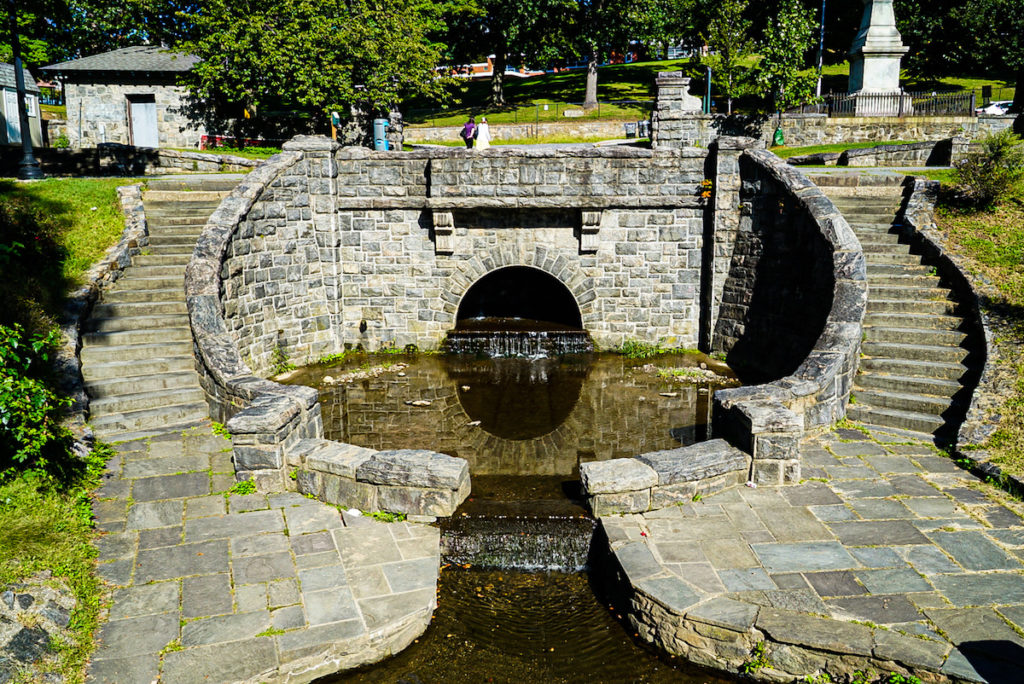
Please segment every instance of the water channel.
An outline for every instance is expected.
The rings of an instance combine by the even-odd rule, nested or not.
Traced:
[[[323,680],[327,682],[357,682],[425,684],[448,682],[722,682],[729,681],[656,653],[635,640],[589,555],[595,523],[579,497],[579,464],[690,444],[707,438],[711,392],[734,381],[726,366],[700,354],[665,354],[638,361],[615,354],[575,353],[538,357],[537,332],[526,326],[493,343],[500,357],[487,357],[477,345],[471,354],[352,356],[339,365],[306,367],[292,374],[287,381],[319,387],[326,438],[376,449],[427,448],[468,460],[473,491],[452,519],[441,521],[443,570],[439,583],[439,605],[428,631],[409,649],[377,665]],[[580,348],[541,332],[549,349],[552,338],[562,351]]]

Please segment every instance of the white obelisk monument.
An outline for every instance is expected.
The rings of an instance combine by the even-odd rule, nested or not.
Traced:
[[[850,58],[849,93],[856,96],[857,102],[856,110],[858,115],[869,116],[891,116],[909,112],[910,97],[900,95],[900,64],[902,57],[909,49],[903,45],[900,33],[896,27],[892,0],[864,0],[865,7],[860,29],[849,52]]]

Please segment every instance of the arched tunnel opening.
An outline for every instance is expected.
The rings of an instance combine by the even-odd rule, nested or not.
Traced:
[[[455,330],[496,329],[494,325],[500,325],[502,330],[568,330],[579,331],[583,329],[581,312],[572,293],[560,280],[540,269],[522,266],[500,268],[485,275],[470,287],[463,298],[457,313]]]

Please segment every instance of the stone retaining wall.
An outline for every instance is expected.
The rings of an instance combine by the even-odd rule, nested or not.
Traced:
[[[753,457],[752,480],[756,483],[796,482],[800,479],[799,443],[805,431],[827,426],[843,417],[859,358],[862,324],[867,299],[866,264],[858,240],[836,207],[803,175],[766,150],[747,149],[741,159],[740,217],[713,348],[728,352],[727,360],[742,376],[776,378],[767,383],[717,391],[714,396],[714,430]]]
[[[955,292],[960,312],[969,326],[967,331],[972,342],[971,349],[983,356],[979,359],[974,359],[968,376],[961,380],[970,398],[956,440],[955,448],[957,458],[972,463],[971,469],[982,477],[992,478],[1019,496],[1024,494],[1024,478],[1005,472],[997,465],[990,462],[991,455],[983,446],[997,429],[1002,405],[1016,380],[1016,373],[1003,367],[1012,368],[995,343],[990,315],[983,303],[987,298],[983,293],[985,285],[977,282],[962,257],[947,249],[945,235],[935,226],[934,213],[940,187],[940,182],[910,177],[907,181],[906,198],[902,212],[904,237],[916,246],[915,252],[921,253]]]
[[[78,450],[87,450],[93,439],[92,431],[87,424],[89,399],[84,387],[79,354],[81,347],[82,324],[89,316],[102,291],[116,282],[131,262],[133,256],[139,254],[149,243],[148,229],[142,199],[141,184],[117,187],[120,207],[125,219],[125,227],[118,242],[108,250],[83,276],[84,284],[67,296],[59,322],[61,330],[61,346],[54,357],[54,367],[60,394],[73,400],[64,420],[81,446]]]
[[[48,176],[80,175],[105,176],[138,176],[170,172],[198,173],[225,172],[247,172],[260,164],[263,160],[254,160],[236,156],[150,148],[140,148],[114,143],[107,143],[93,148],[75,149],[40,148],[34,151],[43,172]],[[0,147],[0,175],[15,176],[22,156],[20,148]]]
[[[679,578],[659,562],[643,539],[639,516],[603,517],[594,545],[610,548],[609,573],[614,588],[628,601],[629,623],[643,640],[699,666],[727,672],[741,672],[752,681],[769,682],[811,681],[808,674],[829,673],[833,679],[819,681],[852,681],[856,670],[913,675],[928,683],[975,681],[952,674],[946,660],[952,647],[946,642],[934,642],[863,624],[827,619],[799,612],[774,608],[706,592]]]

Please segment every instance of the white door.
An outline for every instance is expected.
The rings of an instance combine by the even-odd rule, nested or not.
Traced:
[[[129,114],[131,123],[132,135],[131,143],[137,147],[159,147],[157,124],[157,117],[155,99],[153,95],[143,96],[129,96]]]
[[[20,120],[17,103],[17,92],[10,90],[4,90],[4,113],[6,124],[7,143],[21,143]]]

